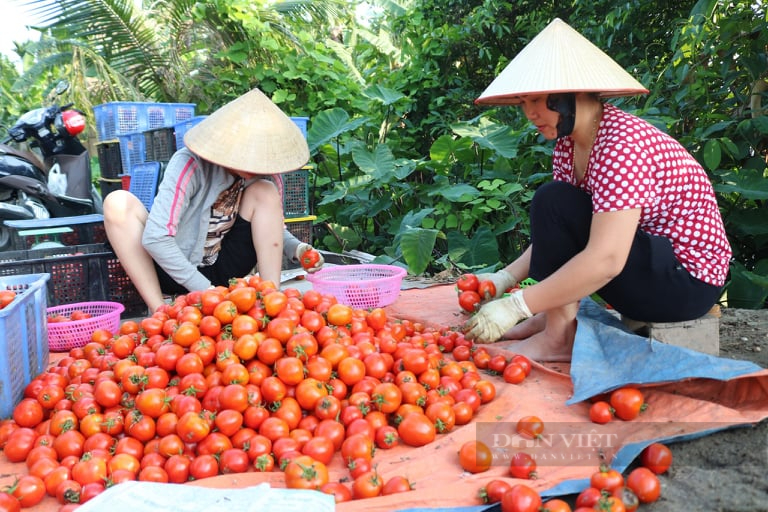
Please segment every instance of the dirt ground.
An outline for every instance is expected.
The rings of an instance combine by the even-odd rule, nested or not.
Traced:
[[[654,504],[644,506],[640,509],[647,512],[698,511],[718,512],[755,511],[768,511],[768,479],[765,474],[768,467],[768,419],[752,427],[732,429],[716,433],[694,440],[670,444],[673,454],[673,464],[668,474],[662,475],[662,497]],[[752,361],[764,368],[768,368],[768,309],[754,310],[723,308],[720,323],[720,357]]]

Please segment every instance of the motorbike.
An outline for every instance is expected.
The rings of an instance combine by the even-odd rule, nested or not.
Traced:
[[[0,142],[0,250],[8,250],[13,235],[4,222],[10,220],[45,219],[103,213],[101,196],[91,180],[90,153],[77,137],[85,128],[85,115],[71,104],[59,105],[54,101],[52,105],[34,109],[22,115],[8,131],[8,136]],[[57,96],[66,91],[69,86],[63,82],[54,89]]]

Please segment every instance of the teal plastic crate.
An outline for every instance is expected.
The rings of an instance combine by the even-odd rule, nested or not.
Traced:
[[[281,182],[283,201],[283,213],[285,218],[289,219],[303,217],[309,215],[309,173],[308,169],[302,169],[278,175]]]
[[[46,284],[50,277],[48,273],[11,276],[0,276],[0,289],[14,290],[17,294],[15,300],[0,311],[0,418],[11,418],[15,405],[21,400],[25,388],[30,381],[47,369],[49,361],[48,333],[46,322],[47,299]]]

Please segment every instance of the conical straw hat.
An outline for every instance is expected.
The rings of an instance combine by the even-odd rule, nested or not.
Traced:
[[[520,103],[520,96],[524,95],[569,92],[598,92],[603,97],[625,96],[648,93],[647,89],[596,46],[557,17],[543,30],[516,56],[475,101],[479,105],[507,105]]]
[[[266,175],[287,172],[301,168],[309,159],[308,145],[301,131],[293,121],[265,95],[259,89],[254,89],[221,107],[186,133],[184,143],[191,151],[204,159],[229,169],[260,175]]]

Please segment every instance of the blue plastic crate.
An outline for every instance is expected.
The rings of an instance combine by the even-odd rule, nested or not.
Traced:
[[[144,133],[131,133],[133,134],[121,135],[117,137],[120,147],[123,174],[132,174],[132,170],[134,166],[146,161],[146,143]]]
[[[106,141],[114,139],[119,136],[160,128],[171,127],[177,123],[194,117],[195,104],[181,103],[116,102],[94,106],[94,114],[99,141]]]
[[[184,138],[185,134],[193,127],[208,116],[196,116],[189,119],[180,123],[177,123],[174,127],[174,133],[176,141],[176,148],[179,149],[185,147]]]
[[[11,418],[15,405],[21,400],[25,388],[32,379],[46,370],[49,360],[48,334],[46,322],[47,298],[46,282],[50,279],[50,274],[31,274],[14,276],[0,276],[0,289],[7,289],[15,291],[17,295],[14,301],[0,311],[0,418]]]
[[[138,197],[149,211],[154,200],[159,182],[162,168],[160,162],[144,162],[133,167],[130,180],[129,191]]]
[[[291,119],[300,129],[305,139],[307,138],[307,126],[309,118],[307,117],[291,117]]]

